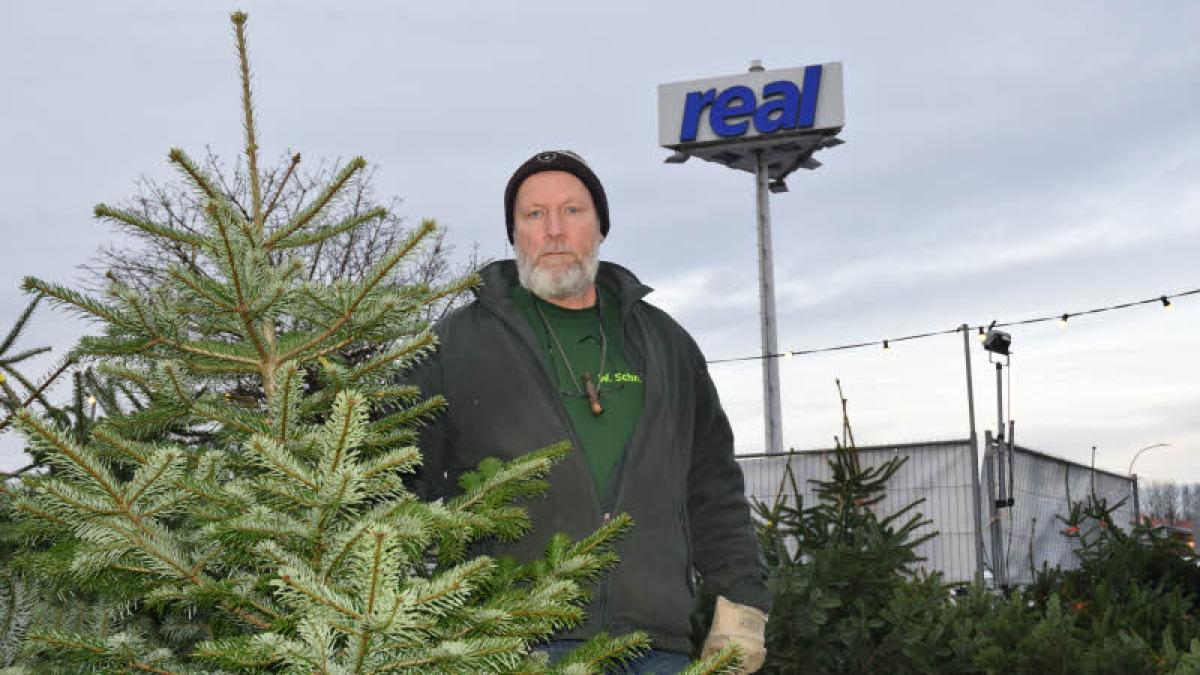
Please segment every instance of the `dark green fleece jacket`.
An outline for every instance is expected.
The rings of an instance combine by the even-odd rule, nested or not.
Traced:
[[[527,561],[541,556],[550,537],[561,532],[578,541],[592,532],[612,513],[630,513],[635,527],[615,545],[621,561],[600,580],[588,610],[588,620],[560,638],[586,638],[604,630],[613,635],[640,629],[650,634],[656,648],[684,652],[691,649],[689,616],[695,603],[695,573],[699,574],[709,589],[739,603],[769,610],[765,568],[745,495],[741,471],[733,457],[733,436],[701,353],[691,337],[670,317],[641,299],[651,291],[620,265],[601,263],[597,281],[614,291],[619,303],[626,358],[645,384],[644,408],[617,469],[610,504],[598,499],[587,465],[534,332],[509,295],[518,277],[513,260],[493,262],[481,270],[482,283],[473,302],[450,313],[435,326],[440,342],[438,352],[412,374],[426,395],[444,394],[450,408],[422,434],[423,467],[418,486],[429,498],[456,494],[458,477],[490,456],[508,460],[565,439],[577,448],[551,471],[548,495],[523,501],[532,519],[532,531],[515,543],[490,545],[486,552]]]

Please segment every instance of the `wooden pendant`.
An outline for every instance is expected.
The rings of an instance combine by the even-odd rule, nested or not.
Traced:
[[[600,404],[598,388],[590,373],[583,373],[583,381],[587,397],[589,401],[591,410],[594,416],[598,416],[604,412],[603,406]]]

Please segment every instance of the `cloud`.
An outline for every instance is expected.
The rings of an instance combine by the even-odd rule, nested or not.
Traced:
[[[1168,246],[1173,239],[1200,234],[1200,142],[1199,138],[1176,153],[1108,184],[1062,193],[1049,192],[1024,197],[1017,203],[989,201],[982,195],[978,203],[949,215],[916,214],[930,219],[927,228],[908,228],[885,248],[857,256],[854,250],[833,262],[818,266],[805,262],[776,265],[776,303],[781,313],[839,304],[847,298],[887,289],[928,287],[959,278],[1040,266],[1044,270],[1062,269],[1081,258],[1121,254],[1137,247]],[[728,262],[687,269],[657,282],[653,301],[669,311],[698,322],[724,312],[758,311],[757,272]],[[777,252],[777,259],[796,259]]]

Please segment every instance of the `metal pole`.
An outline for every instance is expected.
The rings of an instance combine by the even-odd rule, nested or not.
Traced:
[[[1133,507],[1134,513],[1134,523],[1135,525],[1141,522],[1140,515],[1139,490],[1138,479],[1136,474],[1131,474],[1132,484]]]
[[[1095,488],[1095,465],[1096,447],[1094,444],[1091,449],[1090,484],[1091,495],[1094,500],[1096,495]]]
[[[778,361],[773,355],[778,353],[770,214],[769,208],[768,169],[766,159],[762,150],[756,151],[757,223],[759,259],[760,305],[763,381],[763,398],[765,418],[765,448],[767,453],[781,453],[783,449]]]
[[[995,450],[997,461],[998,491],[998,498],[1001,504],[1007,504],[1006,489],[1007,485],[1005,471],[1005,452],[1003,410],[1002,371],[1002,365],[997,361],[996,366],[997,400],[997,433],[995,439]]]
[[[996,440],[999,445],[1003,445],[1005,424],[1004,425],[1002,386],[1002,364],[998,362],[996,364],[997,409],[997,435]]]
[[[975,581],[977,585],[983,585],[984,551],[982,521],[980,470],[974,405],[972,371],[971,367],[969,325],[963,324],[964,351],[966,364],[967,396],[970,434],[970,445],[972,464],[972,497],[975,528],[975,548],[976,552]]]
[[[991,554],[993,574],[993,584],[995,588],[1001,588],[1005,586],[1006,572],[1006,566],[1002,550],[1003,542],[999,509],[997,505],[997,495],[994,471],[996,455],[990,430],[985,432],[984,473],[987,486],[989,517],[990,515],[989,527],[991,535]]]

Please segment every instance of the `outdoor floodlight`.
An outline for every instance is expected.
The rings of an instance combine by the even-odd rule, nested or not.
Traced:
[[[685,162],[691,157],[687,153],[680,151],[676,151],[665,159],[664,163],[680,164]]]
[[[788,187],[785,181],[782,178],[773,180],[768,183],[768,188],[771,193],[776,194],[788,192]]]
[[[983,348],[989,352],[1007,356],[1010,355],[1011,335],[1006,332],[992,329],[988,332],[983,343]]]

